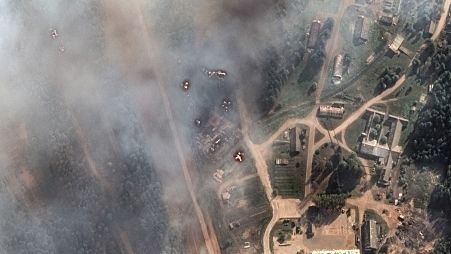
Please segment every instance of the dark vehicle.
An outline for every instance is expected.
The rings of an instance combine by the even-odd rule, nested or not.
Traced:
[[[307,226],[306,233],[307,238],[312,238],[314,235],[313,230],[313,226],[311,222],[308,222]]]

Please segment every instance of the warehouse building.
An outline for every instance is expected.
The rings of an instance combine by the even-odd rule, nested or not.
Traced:
[[[377,236],[377,224],[375,220],[366,220],[364,226],[364,250],[367,251],[373,251],[377,249],[377,241],[378,243]]]

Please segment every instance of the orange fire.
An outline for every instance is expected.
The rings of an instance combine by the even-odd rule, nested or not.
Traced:
[[[188,89],[189,91],[190,86],[190,82],[189,80],[185,80],[182,82],[182,86],[183,90],[187,91]]]

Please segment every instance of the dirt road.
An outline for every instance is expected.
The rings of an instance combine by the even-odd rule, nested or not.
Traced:
[[[333,130],[333,132],[338,133],[345,130],[347,127],[353,123],[358,119],[365,113],[367,109],[375,104],[380,102],[380,100],[394,92],[397,89],[403,84],[407,76],[403,75],[394,85],[377,96],[371,99],[365,103],[358,109],[354,112],[337,127]],[[328,137],[325,137],[319,141],[315,146],[317,148],[328,141]]]
[[[222,200],[221,195],[227,187],[231,186],[232,185],[239,185],[246,181],[258,176],[258,174],[253,174],[237,179],[231,179],[227,181],[222,183],[219,187],[217,191],[217,195],[219,200]]]
[[[174,118],[173,110],[164,86],[162,80],[169,80],[164,77],[166,71],[161,70],[161,66],[153,63],[152,59],[163,59],[159,54],[158,50],[153,50],[160,48],[159,42],[152,37],[149,33],[150,29],[145,21],[142,9],[146,3],[140,0],[130,1],[125,4],[117,0],[114,4],[107,1],[103,1],[108,13],[116,23],[124,22],[134,28],[127,32],[128,38],[119,38],[119,36],[127,37],[124,35],[118,35],[120,31],[121,27],[113,28],[111,34],[118,38],[120,44],[133,43],[129,40],[138,40],[133,44],[139,49],[134,52],[132,50],[123,52],[126,61],[134,62],[138,61],[137,65],[143,65],[138,67],[144,69],[149,68],[158,73],[153,80],[157,85],[163,104],[163,111],[168,121],[169,127],[181,168],[190,197],[205,240],[205,245],[207,252],[211,254],[220,253],[218,241],[211,223],[208,223],[198,203],[194,190],[189,168],[186,160],[182,142]],[[118,44],[123,48],[130,46]],[[118,21],[117,19],[123,19]]]
[[[335,15],[331,15],[332,18],[334,18],[334,25],[330,39],[327,42],[326,49],[326,58],[320,72],[320,77],[318,82],[318,86],[316,92],[316,97],[315,102],[317,105],[320,101],[320,97],[322,92],[327,82],[328,74],[328,68],[336,55],[340,52],[341,48],[339,37],[340,33],[341,21],[346,10],[349,5],[353,4],[354,1],[350,0],[342,0],[340,3],[339,8]]]
[[[396,210],[396,206],[386,204],[382,202],[374,200],[371,191],[367,191],[360,197],[347,199],[346,203],[350,206],[356,206],[359,210],[359,221],[363,221],[364,210],[371,209],[377,211],[380,215],[385,214],[384,210],[388,211],[389,216],[385,216],[384,218],[389,226],[390,230],[389,231],[389,235],[393,235],[396,228],[397,222],[398,224],[397,217],[398,213]]]

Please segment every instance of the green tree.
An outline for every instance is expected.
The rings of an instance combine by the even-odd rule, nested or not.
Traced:
[[[378,131],[376,129],[372,128],[370,128],[369,133],[369,135],[370,139],[374,139],[377,138],[378,134]]]
[[[381,122],[381,118],[379,114],[375,114],[373,118],[373,123],[378,124]]]
[[[380,144],[383,145],[387,144],[387,137],[386,136],[382,136],[379,141]]]
[[[318,208],[323,209],[329,210],[338,209],[344,206],[348,194],[336,194],[320,193],[313,198],[313,202],[315,203]]]
[[[432,254],[447,254],[451,253],[451,243],[450,239],[439,239],[441,240],[437,241],[432,252]]]

